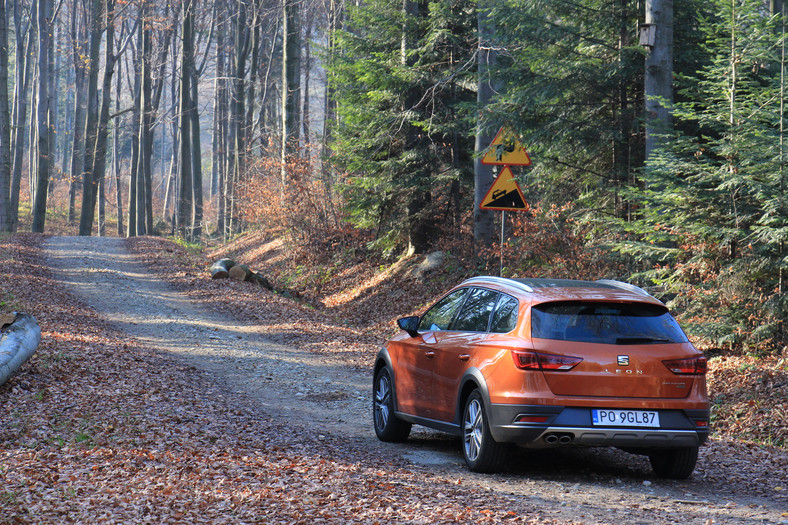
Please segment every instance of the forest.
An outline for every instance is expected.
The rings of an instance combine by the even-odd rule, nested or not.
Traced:
[[[498,273],[509,276],[622,279],[645,287],[676,311],[687,330],[703,347],[779,356],[788,348],[786,283],[788,226],[785,165],[786,21],[782,0],[374,0],[188,0],[172,3],[147,0],[0,0],[0,232],[46,232],[46,222],[61,217],[80,235],[170,235],[192,243],[231,239],[247,231],[264,229],[324,262],[346,249],[385,261],[440,250],[458,259],[465,273]],[[479,209],[499,169],[479,161],[501,127],[526,148],[533,164],[512,169],[526,200],[526,209],[508,213]]]

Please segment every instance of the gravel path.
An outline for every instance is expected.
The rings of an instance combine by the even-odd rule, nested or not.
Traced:
[[[253,398],[270,417],[308,427],[332,429],[359,438],[369,437],[370,421],[368,392],[372,385],[368,374],[316,359],[308,352],[274,343],[252,325],[230,321],[224,316],[197,305],[149,272],[144,264],[126,250],[123,238],[51,237],[46,245],[47,261],[59,280],[74,294],[130,336],[149,347],[180,355],[191,365],[210,372],[241,398]]]
[[[45,246],[47,261],[57,279],[75,295],[130,336],[152,348],[181,356],[188,364],[206,371],[236,395],[238,403],[251,403],[254,409],[289,425],[295,432],[326,433],[347,440],[349,449],[380,454],[383,459],[406,459],[417,469],[424,469],[460,483],[477,485],[501,497],[510,498],[514,509],[518,503],[542,509],[548,517],[585,523],[646,523],[751,524],[770,523],[788,525],[787,484],[788,454],[719,442],[703,448],[698,469],[690,480],[683,482],[655,479],[645,458],[607,449],[570,449],[538,453],[523,451],[515,453],[508,473],[492,476],[474,475],[465,469],[456,439],[417,427],[405,445],[379,444],[372,431],[370,404],[371,377],[368,372],[355,370],[325,357],[274,342],[271,334],[263,335],[255,326],[228,320],[225,316],[196,304],[151,273],[139,258],[127,252],[123,239],[87,237],[51,237]]]

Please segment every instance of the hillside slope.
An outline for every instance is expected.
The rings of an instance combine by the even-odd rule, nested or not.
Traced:
[[[379,345],[397,330],[395,322],[398,317],[420,313],[450,287],[472,274],[470,268],[448,254],[439,267],[424,271],[432,259],[424,256],[405,257],[394,262],[385,262],[359,250],[346,250],[336,253],[325,261],[317,261],[289,247],[280,239],[271,239],[258,232],[248,234],[224,245],[208,249],[203,253],[192,253],[171,241],[160,238],[147,237],[131,240],[135,250],[157,254],[169,262],[155,266],[165,279],[243,317],[265,318],[267,301],[296,301],[306,319],[322,319],[320,323],[286,320],[279,328],[315,342],[323,341],[322,331],[340,332],[346,345],[337,351],[354,353],[353,362],[361,367],[370,364]],[[708,380],[714,434],[722,438],[743,439],[757,445],[785,447],[788,443],[788,356],[759,357],[714,351],[710,356]],[[280,293],[270,293],[253,284],[210,280],[208,268],[213,261],[223,257],[231,257],[267,277]]]

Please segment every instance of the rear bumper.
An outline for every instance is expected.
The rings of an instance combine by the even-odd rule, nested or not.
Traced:
[[[515,443],[526,447],[541,448],[567,445],[590,446],[610,446],[634,448],[676,448],[702,445],[708,439],[709,427],[698,426],[696,422],[703,421],[708,425],[709,410],[658,410],[660,418],[660,428],[600,427],[592,425],[591,408],[531,405],[509,405],[495,404],[491,406],[490,429],[494,439],[499,442]],[[517,421],[523,416],[546,419],[539,423],[522,423]]]

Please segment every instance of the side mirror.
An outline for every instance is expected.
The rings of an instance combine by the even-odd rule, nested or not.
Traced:
[[[417,331],[420,319],[418,316],[410,316],[408,317],[401,318],[397,320],[398,327],[405,331],[412,337],[418,337],[418,331]]]

